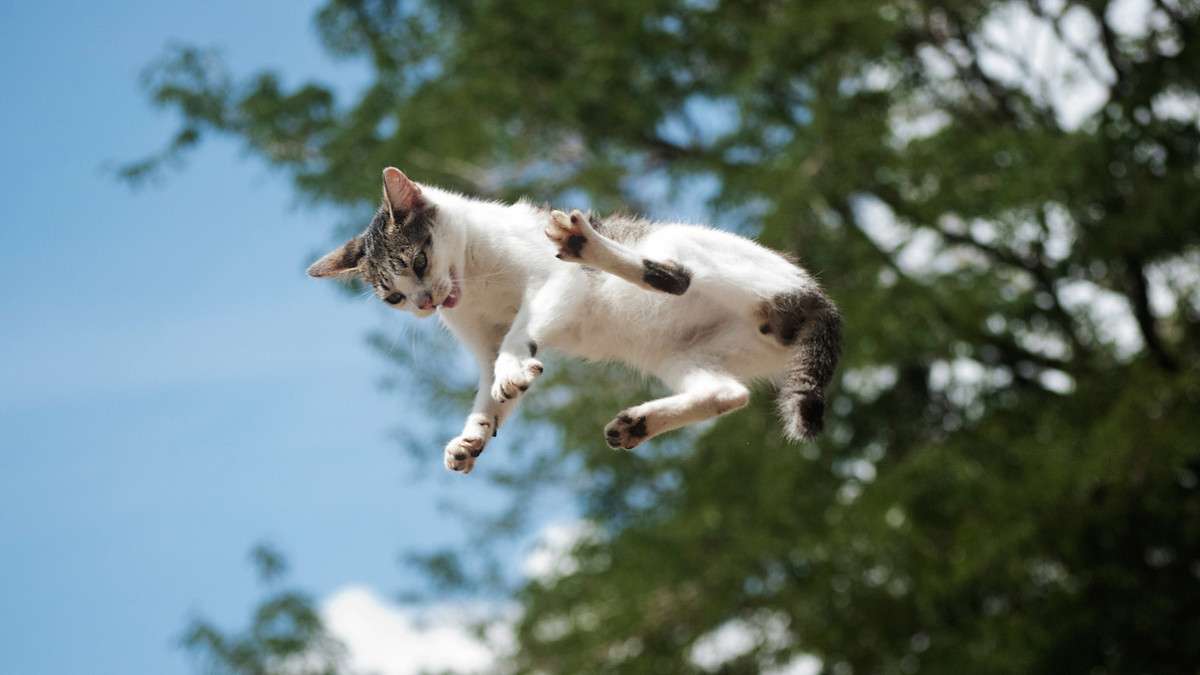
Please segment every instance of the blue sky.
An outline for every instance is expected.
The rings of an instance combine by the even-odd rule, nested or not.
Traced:
[[[386,595],[413,579],[396,561],[398,551],[460,541],[463,529],[438,501],[480,500],[486,483],[444,472],[439,445],[415,469],[388,437],[412,402],[376,387],[384,362],[363,341],[369,328],[401,332],[405,320],[302,275],[309,256],[326,246],[337,212],[299,208],[287,181],[226,142],[209,142],[162,185],[131,191],[105,168],[156,150],[173,130],[171,115],[151,109],[137,83],[138,72],[172,40],[219,47],[235,70],[274,66],[293,79],[319,77],[352,88],[365,77],[359,64],[330,62],[322,53],[310,24],[314,2],[4,3],[0,8],[0,70],[6,101],[0,110],[0,443],[0,642],[7,671],[24,675],[195,672],[174,643],[189,616],[198,613],[237,626],[256,595],[246,550],[264,538],[277,544],[293,563],[293,581],[320,596],[349,584],[364,584]]]

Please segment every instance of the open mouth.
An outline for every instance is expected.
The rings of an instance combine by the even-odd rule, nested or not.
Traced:
[[[456,306],[461,296],[461,290],[455,270],[451,268],[450,273],[452,284],[451,292],[440,302],[440,307],[448,309],[452,308]]]

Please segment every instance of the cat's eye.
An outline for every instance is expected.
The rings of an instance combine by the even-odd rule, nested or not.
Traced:
[[[427,263],[427,258],[426,253],[423,251],[416,256],[414,258],[412,262],[412,268],[415,274],[419,277],[423,276]]]
[[[397,305],[401,303],[405,300],[405,294],[398,292],[393,293],[385,297],[385,302],[393,305]]]

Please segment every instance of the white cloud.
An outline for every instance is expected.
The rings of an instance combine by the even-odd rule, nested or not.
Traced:
[[[443,604],[421,607],[404,606],[386,600],[368,586],[348,585],[331,594],[321,605],[321,615],[330,633],[344,644],[348,653],[349,665],[353,672],[375,675],[416,675],[423,672],[485,673],[492,675],[503,671],[502,659],[515,648],[512,626],[519,616],[516,607],[482,603]],[[706,670],[715,670],[725,663],[757,648],[776,653],[787,648],[790,641],[787,616],[763,610],[745,619],[730,620],[697,640],[689,654],[690,661]],[[577,569],[579,564],[570,553],[576,543],[597,533],[593,523],[582,520],[556,522],[542,529],[520,567],[528,578],[546,583]],[[761,672],[765,675],[814,675],[822,668],[819,658],[803,654],[780,665],[763,660]],[[615,662],[636,658],[642,647],[638,640],[615,646],[610,655]],[[485,624],[482,634],[475,628]]]
[[[789,621],[786,616],[774,612],[760,611],[745,619],[734,619],[726,622],[696,640],[690,652],[690,660],[697,666],[707,671],[715,671],[730,660],[740,657],[757,648],[762,648],[765,652],[778,651],[785,648],[791,640],[788,629]],[[764,675],[814,675],[821,670],[822,661],[811,655],[799,655],[781,666],[762,662],[760,672]]]
[[[749,622],[741,620],[731,620],[701,637],[695,642],[691,651],[691,659],[694,664],[708,671],[715,671],[723,664],[752,650],[761,641],[757,630]]]
[[[370,588],[353,584],[334,593],[322,603],[322,617],[331,633],[345,644],[348,652],[351,668],[356,672],[384,675],[415,675],[422,672],[449,670],[460,673],[496,673],[499,655],[511,647],[511,634],[508,622],[492,623],[481,638],[472,627],[492,614],[493,608],[476,605],[443,605],[421,608],[408,608],[384,600]]]
[[[1035,99],[1049,104],[1056,112],[1061,124],[1068,129],[1076,128],[1108,101],[1108,84],[1113,78],[1113,73],[1100,45],[1100,30],[1092,15],[1085,10],[1074,8],[1064,13],[1057,32],[1050,20],[1037,16],[1023,3],[1014,3],[1001,6],[984,21],[981,33],[988,46],[982,50],[980,65],[989,75],[1009,84],[1020,87]],[[1145,0],[1122,1],[1121,20],[1123,25],[1135,23],[1146,11],[1137,6]]]
[[[559,577],[571,574],[578,569],[578,563],[571,554],[573,547],[582,540],[595,535],[595,528],[592,523],[582,520],[576,520],[553,523],[543,528],[537,537],[533,546],[522,563],[521,568],[526,577],[544,582],[550,582]]]
[[[1069,311],[1087,315],[1091,321],[1098,329],[1101,339],[1111,343],[1121,357],[1128,357],[1138,352],[1143,346],[1142,338],[1128,298],[1120,294],[1087,281],[1074,280],[1058,284],[1058,290],[1062,303]]]
[[[513,649],[512,624],[516,617],[516,609],[486,604],[444,604],[428,606],[404,606],[385,600],[371,588],[361,585],[349,585],[333,593],[321,605],[322,616],[329,631],[346,646],[352,671],[377,675],[415,675],[422,672],[450,670],[459,673],[497,673],[501,656]],[[576,543],[594,532],[594,526],[586,520],[551,523],[539,532],[531,549],[521,563],[521,569],[526,576],[546,583],[576,570],[578,565],[570,553]],[[481,638],[474,627],[491,619]]]
[[[1023,90],[1034,99],[1050,107],[1064,128],[1076,129],[1108,102],[1115,74],[1102,46],[1101,29],[1094,15],[1083,8],[1043,5],[1044,16],[1035,15],[1026,2],[1000,3],[985,19],[979,32],[979,65],[990,77]],[[1168,53],[1179,48],[1167,33],[1161,33],[1167,18],[1148,0],[1115,0],[1103,18],[1117,33],[1132,38],[1144,37],[1153,30],[1158,31],[1159,49]],[[948,43],[944,53],[929,46],[918,53],[923,67],[942,97],[956,98],[964,94],[956,76],[956,65],[965,66],[970,57],[960,44]],[[936,113],[937,105],[927,101],[918,101],[908,107],[896,110],[892,122],[894,135],[900,144],[935,133],[949,119]],[[1061,14],[1057,22],[1049,17]]]
[[[1107,8],[1106,17],[1107,22],[1118,32],[1133,38],[1145,37],[1150,31],[1156,13],[1150,0],[1116,0]]]

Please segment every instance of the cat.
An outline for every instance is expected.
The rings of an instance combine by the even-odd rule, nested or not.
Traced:
[[[609,447],[630,449],[659,434],[747,406],[750,381],[768,379],[779,385],[778,408],[789,440],[809,440],[823,429],[824,391],[840,358],[840,311],[809,274],[780,254],[732,233],[695,225],[661,223],[625,216],[598,217],[575,210],[568,214],[523,202],[508,204],[479,200],[413,181],[395,167],[383,170],[383,203],[366,230],[312,264],[307,273],[314,277],[359,276],[387,305],[425,317],[437,312],[448,329],[475,355],[479,365],[479,388],[461,434],[445,446],[444,463],[448,469],[469,474],[483,449],[545,367],[537,356],[544,346],[587,359],[619,361],[658,378],[676,394],[624,409],[603,429]]]

